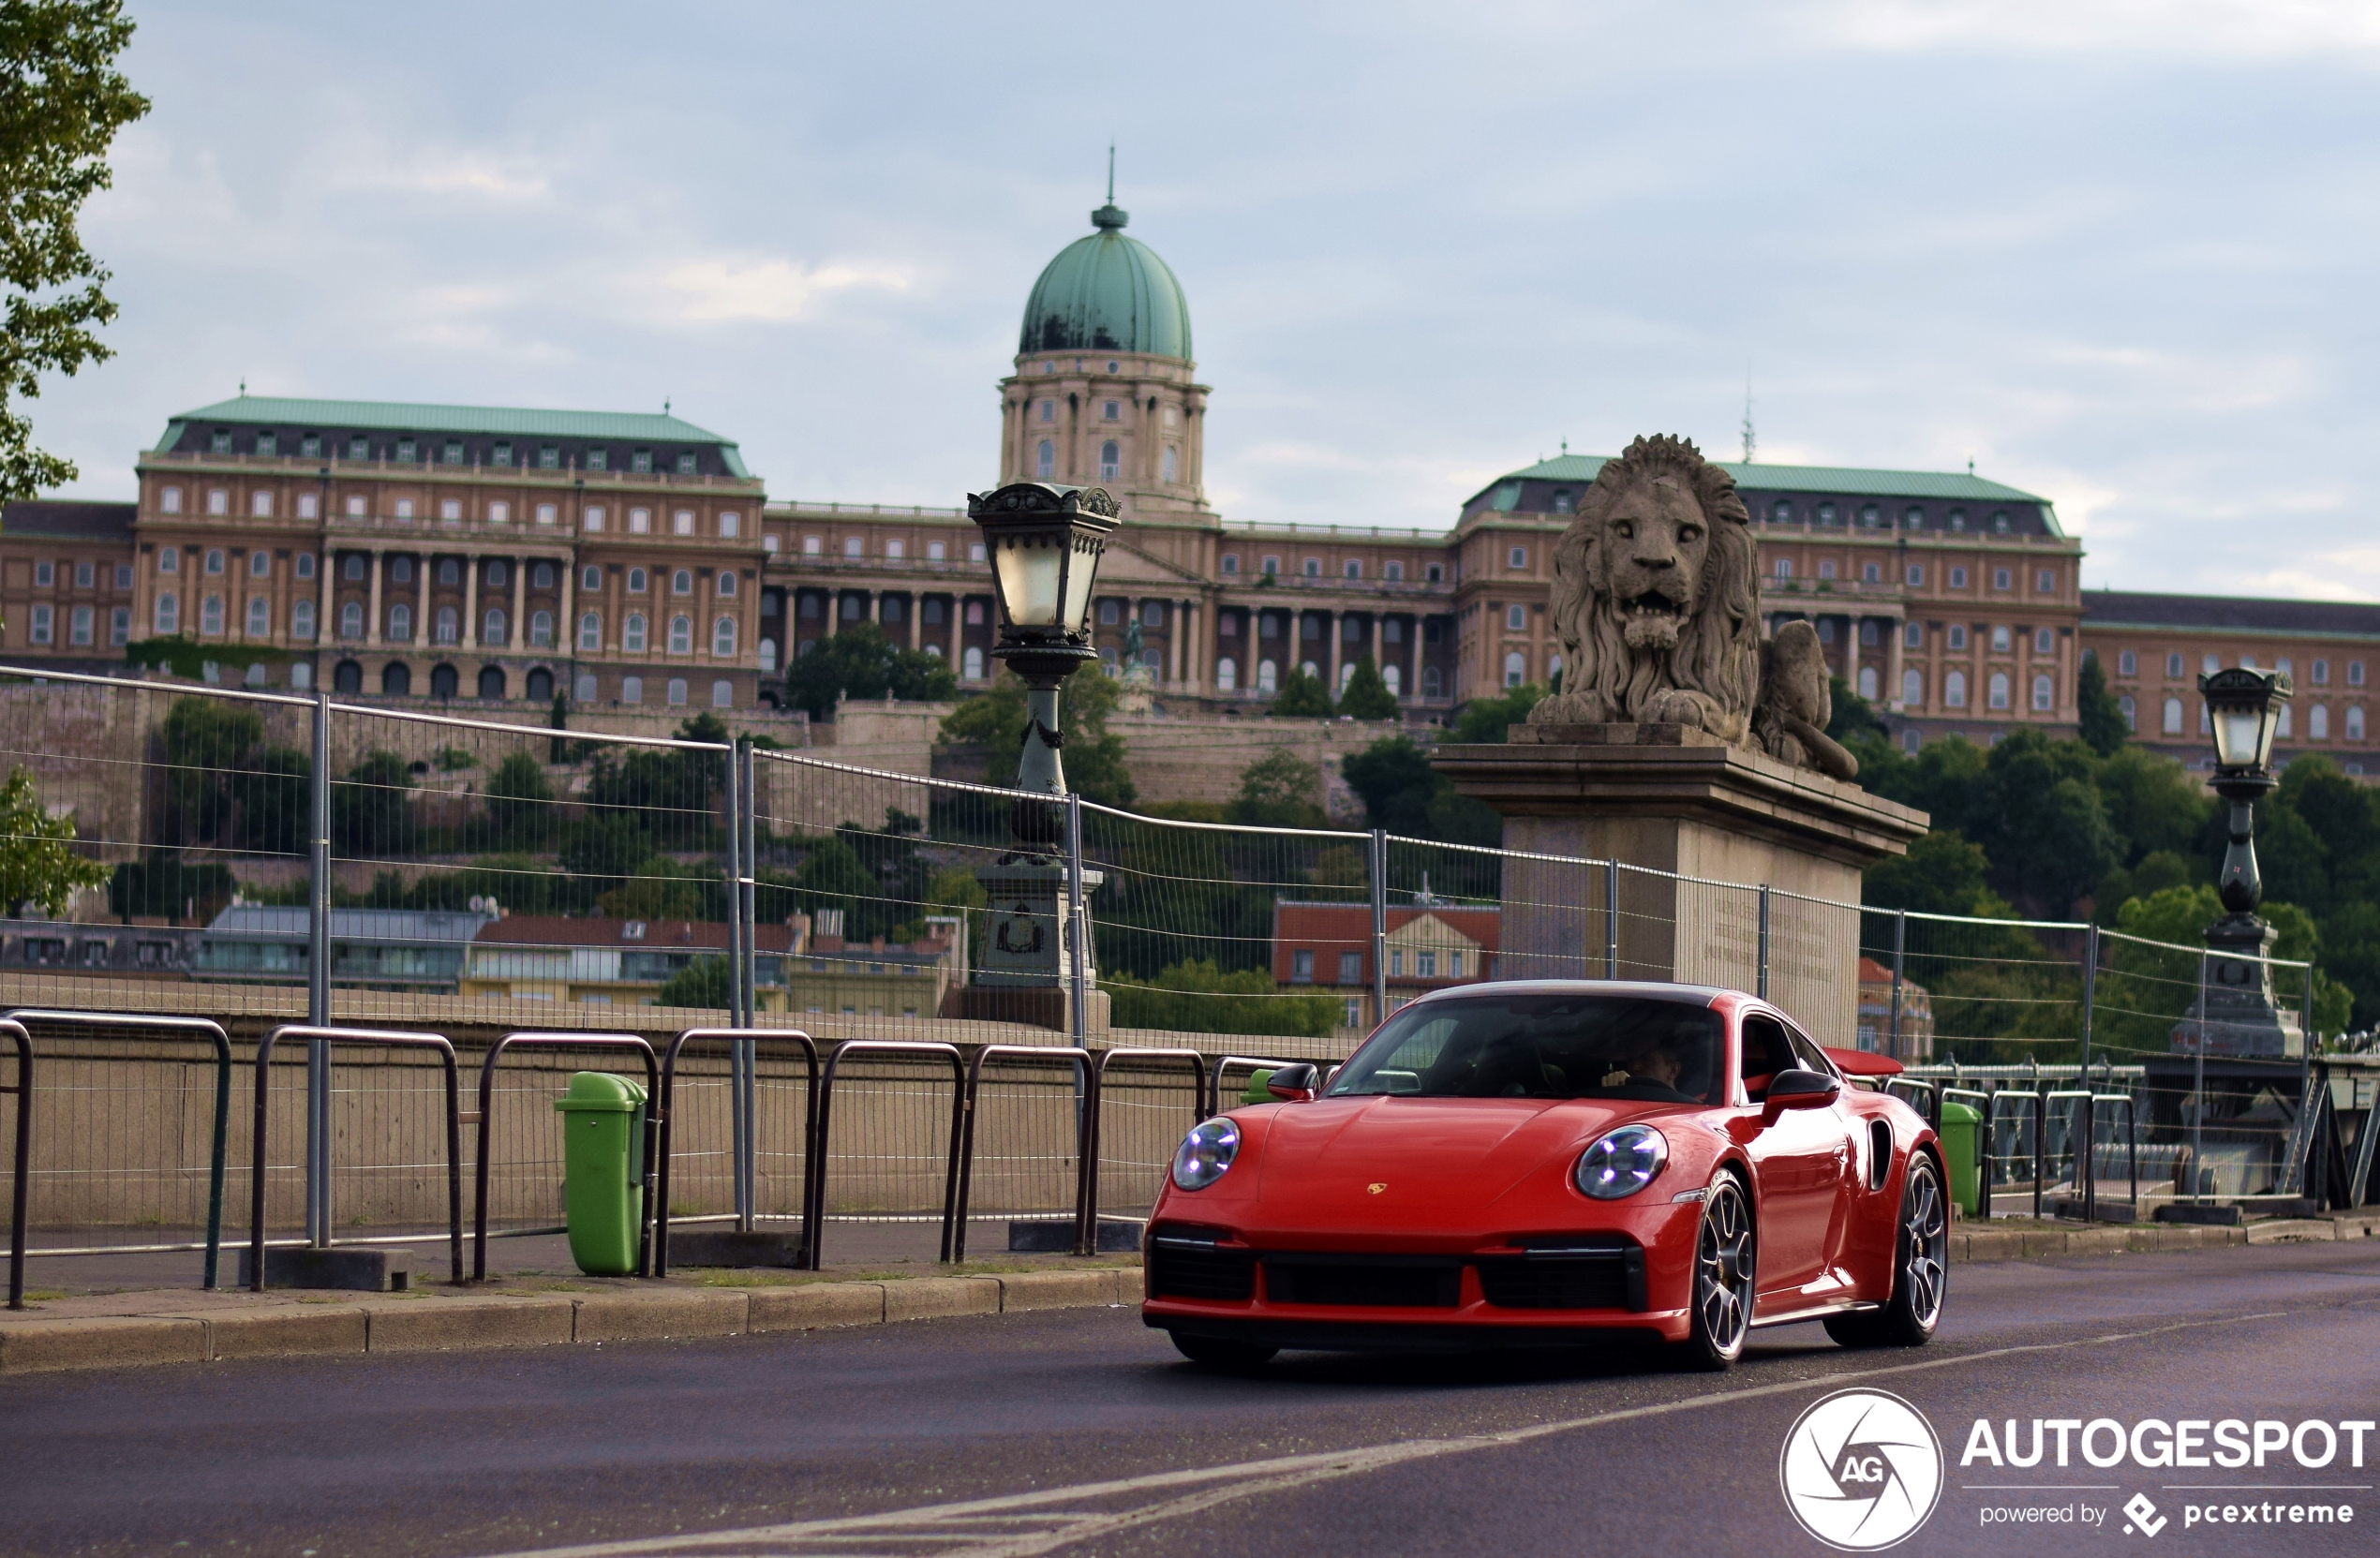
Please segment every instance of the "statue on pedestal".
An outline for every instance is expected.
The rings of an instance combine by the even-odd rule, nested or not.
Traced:
[[[1762,639],[1755,542],[1733,477],[1685,439],[1657,435],[1637,438],[1621,457],[1604,463],[1556,546],[1550,616],[1564,655],[1564,689],[1533,707],[1527,722],[1539,726],[1678,725],[1704,731],[1722,742],[1849,780],[1858,771],[1855,759],[1823,733],[1832,710],[1828,675],[1813,627],[1806,621],[1784,624],[1772,641]]]

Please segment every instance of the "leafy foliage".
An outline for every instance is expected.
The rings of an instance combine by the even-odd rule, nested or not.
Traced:
[[[1213,959],[1178,962],[1160,971],[1151,986],[1108,981],[1113,1022],[1120,1027],[1158,1029],[1187,1032],[1328,1036],[1337,1020],[1340,1002],[1326,994],[1283,995],[1269,973],[1254,969],[1225,972]]]
[[[409,781],[405,761],[394,753],[377,749],[369,753],[340,780],[332,785],[332,844],[335,853],[346,859],[384,859],[411,851],[417,832],[406,799]]]
[[[1337,713],[1360,720],[1393,720],[1399,717],[1398,700],[1388,689],[1380,673],[1368,654],[1360,658],[1338,703]]]
[[[786,677],[787,695],[794,705],[809,710],[813,719],[830,718],[839,700],[881,700],[888,694],[900,701],[943,701],[957,695],[957,679],[950,666],[939,656],[897,645],[873,622],[859,622],[815,642],[796,659]]]
[[[73,891],[97,886],[111,879],[109,868],[72,853],[75,826],[72,816],[52,818],[43,806],[30,771],[13,766],[0,793],[0,908],[12,914],[28,902],[51,916],[64,914]]]
[[[733,977],[729,960],[723,956],[708,955],[696,957],[662,983],[654,1000],[659,1006],[707,1009],[727,1009],[731,1002]]]
[[[1275,699],[1269,711],[1274,718],[1332,718],[1339,710],[1319,678],[1300,667],[1292,667],[1280,683]]]
[[[1098,675],[1078,675],[1067,679],[1059,699],[1059,728],[1064,743],[1062,757],[1068,787],[1091,802],[1118,809],[1129,808],[1138,796],[1128,769],[1125,742],[1106,728],[1122,699],[1119,682]],[[987,774],[992,784],[1011,784],[1019,768],[1029,721],[1024,684],[1004,670],[987,690],[962,701],[941,723],[941,739],[955,743],[983,743],[988,747]]]
[[[1470,744],[1504,744],[1510,724],[1525,720],[1530,709],[1545,696],[1545,690],[1534,684],[1525,684],[1494,696],[1474,697],[1463,706],[1449,740],[1458,743]]]
[[[2110,757],[2127,744],[2129,734],[2118,698],[2108,690],[2105,675],[2095,652],[2085,652],[2077,677],[2078,734],[2082,741],[2104,758]]]
[[[543,847],[553,833],[557,818],[553,804],[555,796],[543,764],[526,751],[516,751],[508,756],[490,778],[487,786],[487,832],[498,849],[532,850]]]
[[[1413,738],[1401,734],[1383,738],[1342,761],[1342,774],[1366,805],[1368,825],[1407,838],[1496,847],[1502,842],[1502,818],[1490,806],[1457,794],[1451,782],[1431,767],[1427,752]]]
[[[107,155],[117,130],[145,115],[150,105],[113,67],[134,32],[118,0],[16,0],[0,9],[0,281],[5,281],[7,327],[0,336],[0,499],[24,499],[76,479],[74,464],[34,446],[30,421],[14,404],[37,398],[42,373],[70,374],[113,355],[90,328],[113,321],[118,308],[102,290],[111,275],[83,246],[77,221],[87,198],[112,184]]]
[[[109,882],[109,911],[120,916],[141,915],[179,920],[193,914],[201,923],[234,895],[235,883],[228,868],[216,862],[186,863],[177,850],[155,847],[141,860],[117,864]]]
[[[1327,825],[1327,818],[1316,799],[1321,783],[1318,764],[1303,760],[1288,749],[1275,749],[1243,768],[1238,794],[1227,809],[1227,820],[1242,825],[1296,828],[1320,828]]]

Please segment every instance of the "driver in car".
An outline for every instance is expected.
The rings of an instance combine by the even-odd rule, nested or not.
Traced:
[[[1676,1087],[1682,1071],[1681,1060],[1669,1046],[1656,1042],[1644,1048],[1604,1077],[1605,1086],[1625,1088],[1629,1096],[1691,1104],[1702,1102]]]

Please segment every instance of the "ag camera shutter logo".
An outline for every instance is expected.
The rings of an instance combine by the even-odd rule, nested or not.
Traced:
[[[1944,1484],[1944,1461],[1940,1442],[1926,1417],[1905,1400],[1884,1392],[1852,1388],[1824,1397],[1803,1412],[1786,1436],[1779,1462],[1779,1482],[1788,1509],[1809,1536],[1838,1551],[1863,1552],[1891,1548],[1921,1528],[1934,1510]]]

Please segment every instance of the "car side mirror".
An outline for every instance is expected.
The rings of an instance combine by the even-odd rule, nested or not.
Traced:
[[[1775,1074],[1766,1091],[1763,1116],[1764,1125],[1774,1124],[1786,1110],[1824,1108],[1833,1105],[1839,1096],[1842,1086],[1837,1077],[1823,1073],[1802,1069],[1790,1069]]]
[[[1275,1069],[1267,1076],[1266,1090],[1275,1100],[1287,1102],[1310,1102],[1316,1096],[1320,1080],[1316,1068],[1309,1063],[1299,1063]]]

